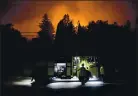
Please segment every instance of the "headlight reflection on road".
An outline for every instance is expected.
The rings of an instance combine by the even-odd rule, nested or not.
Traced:
[[[71,80],[71,78],[69,82],[66,80],[67,81],[63,80],[62,82],[57,82],[51,83],[47,85],[46,86],[46,87],[54,89],[69,88],[76,88],[80,86],[81,86],[81,82],[77,81],[74,81],[79,79],[75,78],[73,79],[75,80]],[[24,78],[26,79],[22,79],[15,81],[12,82],[12,85],[24,86],[28,86],[31,87],[31,82],[32,84],[31,79],[32,78]],[[85,84],[84,87],[91,87],[102,86],[104,83],[101,81],[91,81],[91,80]],[[63,79],[58,79],[59,81]]]
[[[85,85],[85,86],[90,87],[94,87],[103,86],[104,83],[101,81],[93,81],[91,82],[87,82]]]
[[[54,81],[64,81],[62,82],[67,81],[77,81],[75,82],[79,81],[78,77],[76,77],[74,76],[73,78],[69,79],[62,79],[54,77],[51,79]],[[89,79],[90,81],[97,80],[99,79],[95,76],[92,76],[94,77]]]
[[[80,86],[81,86],[81,82],[54,82],[56,83],[51,83],[46,86],[53,89],[69,88],[76,88]],[[101,81],[91,81],[93,82],[88,82],[83,86],[86,87],[92,87],[103,86],[104,83]]]
[[[80,80],[76,77],[74,77],[70,79],[64,79],[53,77],[52,80],[55,81],[64,81],[62,82],[67,81],[78,81]]]
[[[79,82],[54,82],[56,83],[51,83],[46,86],[53,89],[69,88],[75,88],[80,86],[82,84]]]

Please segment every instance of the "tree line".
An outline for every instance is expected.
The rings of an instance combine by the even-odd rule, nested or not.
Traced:
[[[136,30],[132,31],[131,28],[131,24],[129,20],[126,21],[126,24],[120,26],[117,22],[112,23],[114,24],[109,24],[108,21],[99,20],[95,21],[90,21],[87,26],[84,26],[80,24],[82,23],[78,21],[78,26],[74,26],[72,20],[71,22],[70,17],[67,13],[63,17],[59,22],[57,26],[56,35],[53,37],[52,33],[54,33],[54,28],[47,14],[44,14],[42,21],[39,25],[40,29],[38,33],[38,38],[34,38],[30,41],[29,41],[24,37],[21,36],[20,31],[14,28],[12,24],[0,25],[0,29],[2,29],[2,67],[4,74],[15,74],[20,73],[23,67],[25,62],[29,62],[30,66],[31,66],[36,62],[42,60],[47,60],[45,61],[54,60],[57,58],[62,56],[65,57],[69,57],[77,55],[80,56],[98,56],[102,59],[101,60],[100,62],[104,65],[106,72],[108,78],[109,73],[110,73],[114,74],[113,70],[115,70],[115,68],[119,69],[123,75],[121,75],[122,77],[127,78],[127,76],[125,75],[128,70],[133,74],[135,66],[135,38],[136,40],[135,35]]]

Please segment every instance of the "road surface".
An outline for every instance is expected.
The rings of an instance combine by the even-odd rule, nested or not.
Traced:
[[[88,82],[83,86],[82,86],[80,82],[76,80],[68,81],[70,80],[59,80],[52,82],[48,84],[44,87],[35,89],[31,87],[31,78],[27,77],[28,78],[23,77],[25,78],[19,78],[13,81],[7,82],[5,82],[3,87],[2,90],[2,95],[5,96],[135,96],[134,93],[135,95],[133,88],[129,87],[128,84],[124,84],[110,83],[104,83],[100,81],[95,80],[91,80]]]

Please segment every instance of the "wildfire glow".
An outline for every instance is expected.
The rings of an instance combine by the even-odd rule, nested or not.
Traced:
[[[69,14],[70,17],[73,21],[75,26],[77,26],[78,19],[80,21],[81,25],[87,25],[89,21],[93,20],[95,21],[100,19],[101,20],[108,20],[109,23],[113,23],[115,21],[119,23],[120,24],[124,24],[126,20],[130,20],[132,22],[132,26],[135,21],[135,14],[136,14],[132,7],[132,4],[130,4],[127,2],[115,1],[111,2],[107,1],[53,1],[41,2],[36,0],[36,1],[31,2],[27,2],[15,3],[14,5],[4,17],[2,20],[2,23],[7,23],[11,22],[14,24],[15,28],[19,29],[22,33],[25,32],[38,32],[39,30],[39,26],[38,26],[41,21],[42,17],[45,14],[43,13],[47,13],[53,24],[56,31],[56,29],[57,25],[60,19],[61,20],[63,18],[64,14]]]

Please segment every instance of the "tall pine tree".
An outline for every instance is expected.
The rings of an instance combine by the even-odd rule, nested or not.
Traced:
[[[61,56],[65,55],[66,55],[66,56],[71,54],[73,49],[72,48],[72,44],[73,40],[72,42],[73,37],[74,33],[73,35],[74,31],[74,27],[71,20],[70,19],[69,15],[67,14],[65,14],[58,24],[57,27],[56,35],[55,42],[57,53],[58,54],[63,55]]]
[[[49,19],[47,14],[44,14],[43,18],[40,24],[39,23],[40,31],[38,33],[40,38],[47,40],[46,42],[49,41],[47,42],[52,42],[50,41],[54,38],[52,38],[52,34],[54,33],[54,28],[50,20],[51,19]]]
[[[40,31],[38,33],[39,39],[40,43],[39,41],[40,46],[39,47],[41,52],[39,53],[43,54],[43,55],[45,59],[45,55],[48,57],[50,57],[50,55],[52,51],[52,44],[53,40],[52,35],[54,32],[54,28],[50,20],[51,19],[49,19],[47,14],[44,14],[44,15],[40,24],[39,23]]]

